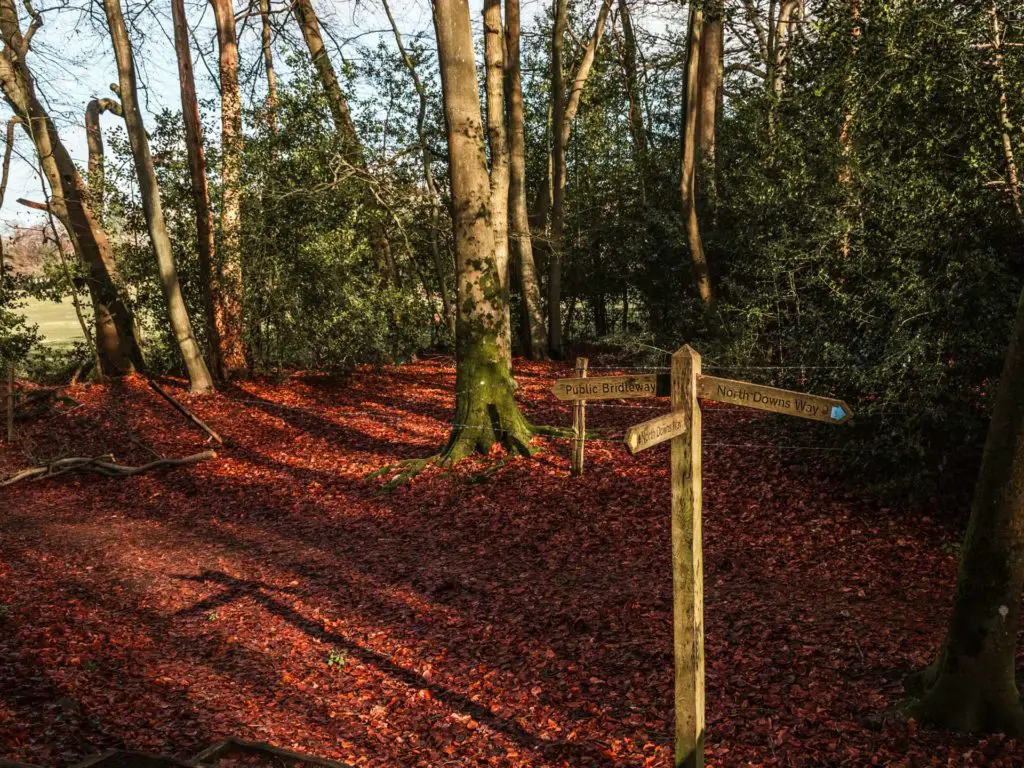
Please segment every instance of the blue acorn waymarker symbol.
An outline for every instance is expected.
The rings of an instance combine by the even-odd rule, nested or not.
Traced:
[[[835,421],[841,421],[848,415],[844,408],[840,405],[833,405],[831,409],[831,418]]]

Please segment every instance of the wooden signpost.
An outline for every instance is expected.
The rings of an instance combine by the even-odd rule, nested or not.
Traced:
[[[552,391],[560,400],[596,400],[669,396],[672,400],[670,413],[628,428],[624,441],[631,455],[670,439],[671,443],[671,515],[675,689],[675,768],[703,768],[705,714],[703,601],[701,416],[699,398],[743,406],[835,424],[845,423],[853,414],[846,402],[753,383],[701,375],[701,356],[687,345],[672,355],[671,374],[564,379],[555,382]]]
[[[579,476],[583,474],[584,455],[586,424],[586,399],[574,400],[573,411],[573,422],[574,438],[571,471],[574,476]],[[587,358],[579,357],[576,364],[576,374],[579,379],[586,380],[588,364]]]

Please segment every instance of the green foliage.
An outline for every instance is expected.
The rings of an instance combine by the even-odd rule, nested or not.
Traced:
[[[1003,173],[996,117],[998,98],[986,54],[975,46],[986,39],[985,9],[965,10],[962,2],[890,3],[863,2],[863,34],[852,50],[848,4],[827,5],[816,35],[795,52],[791,76],[780,103],[751,86],[732,105],[721,139],[720,211],[709,240],[721,287],[722,325],[718,359],[725,364],[782,366],[775,378],[781,384],[840,395],[856,403],[857,417],[849,428],[828,435],[884,486],[900,489],[969,488],[987,423],[987,415],[1023,278],[1020,233],[1007,198],[983,186]],[[848,147],[840,139],[845,114],[850,114]]]
[[[0,261],[0,362],[4,367],[22,362],[28,355],[33,346],[38,342],[37,326],[29,326],[20,310],[23,306],[26,293],[24,281],[15,278],[9,266]]]

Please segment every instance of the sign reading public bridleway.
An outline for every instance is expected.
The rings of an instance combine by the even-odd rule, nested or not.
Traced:
[[[668,394],[667,383],[661,387],[666,391],[659,392],[659,377],[655,375],[640,375],[636,376],[614,376],[566,379],[556,380],[551,391],[559,400],[600,400],[630,398],[651,398]]]
[[[752,383],[702,375],[699,379],[699,397],[718,402],[733,404],[835,424],[846,422],[852,415],[850,407],[841,400],[806,394]]]
[[[678,412],[672,412],[630,427],[626,431],[624,442],[631,455],[683,434],[686,430],[685,420],[682,414]]]

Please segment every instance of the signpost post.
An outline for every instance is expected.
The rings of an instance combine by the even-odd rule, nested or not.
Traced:
[[[670,375],[615,376],[557,380],[551,390],[559,399],[574,401],[663,397],[671,397],[671,412],[628,428],[623,442],[631,455],[671,439],[671,524],[673,585],[673,621],[675,684],[675,768],[702,768],[705,722],[703,603],[701,420],[699,398],[835,424],[845,423],[853,414],[846,402],[753,383],[701,375],[701,356],[688,345],[673,353]],[[577,423],[574,404],[574,428]]]
[[[571,472],[575,477],[583,474],[585,436],[586,424],[586,399],[574,401],[573,412],[573,423],[574,437]],[[576,374],[578,379],[587,379],[588,359],[580,356],[576,362]]]

